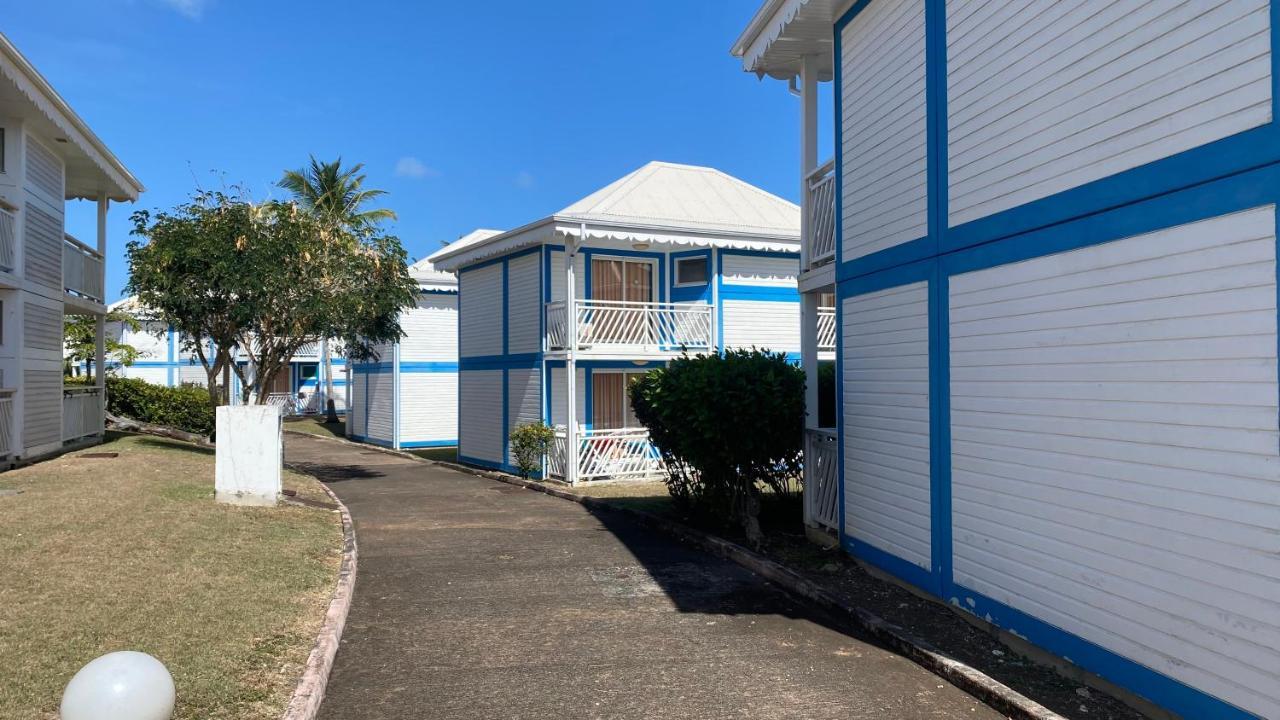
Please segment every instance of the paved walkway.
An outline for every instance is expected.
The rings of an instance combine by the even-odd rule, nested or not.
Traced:
[[[322,720],[461,718],[998,718],[999,714],[906,659],[828,627],[824,620],[748,571],[646,531],[611,513],[594,514],[582,506],[521,488],[338,443],[287,435],[287,458],[322,477],[351,509],[361,550],[353,605],[320,716]]]

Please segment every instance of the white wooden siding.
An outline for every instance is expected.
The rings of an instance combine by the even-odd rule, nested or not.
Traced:
[[[566,383],[566,370],[562,367],[550,369],[551,380],[550,401],[550,407],[551,425],[556,426],[563,426],[567,424],[565,412],[565,400],[567,392]],[[586,416],[585,407],[585,393],[586,381],[584,369],[579,368],[576,373],[576,406],[577,418],[580,423],[585,421]]]
[[[141,353],[140,361],[164,361],[168,359],[168,347],[169,337],[166,324],[161,323],[149,322],[143,324],[139,331],[130,330],[121,323],[116,324],[115,331],[123,342],[130,344]]]
[[[118,369],[117,372],[123,377],[140,379],[150,383],[161,385],[167,385],[168,372],[166,368],[158,367],[145,367],[132,366]]]
[[[727,284],[780,287],[796,287],[799,268],[799,257],[773,257],[740,255],[725,253],[723,257],[723,282]]]
[[[24,449],[61,442],[62,422],[61,418],[62,406],[62,374],[60,370],[49,370],[27,368],[23,370],[22,388],[23,398],[23,423],[22,428]]]
[[[950,284],[951,402],[955,581],[1196,688],[1265,717],[1280,717],[1280,506],[1274,209],[1270,206],[1083,249],[957,276]]]
[[[518,425],[542,421],[542,388],[541,371],[535,367],[530,369],[512,369],[508,371],[508,425],[506,429],[507,437]],[[508,463],[514,464],[514,460],[508,451]]]
[[[846,532],[853,537],[925,569],[930,569],[931,547],[928,302],[928,284],[920,282],[847,298],[842,302],[845,519]]]
[[[954,225],[1005,210],[1271,121],[1269,2],[1259,0],[1176,3],[1165,0],[1117,3],[947,0],[949,224]]]
[[[367,430],[365,436],[389,443],[394,439],[393,416],[395,406],[393,373],[388,371],[368,374],[367,394]],[[386,358],[389,362],[391,357],[387,352]]]
[[[458,323],[457,310],[458,296],[451,294],[429,294],[420,296],[415,307],[404,312],[401,317],[402,327],[407,335],[401,340],[401,362],[456,362],[458,358]]]
[[[415,372],[401,372],[401,443],[429,441],[453,441],[457,439],[458,407],[458,374],[446,372],[419,373]]]
[[[507,297],[508,339],[508,352],[512,354],[538,352],[541,348],[540,325],[542,307],[541,271],[542,267],[540,254],[530,254],[508,261]]]
[[[800,305],[799,299],[795,302],[748,300],[724,300],[722,304],[724,344],[725,348],[749,348],[753,347],[780,352],[800,353]]]
[[[476,371],[464,371],[459,374],[460,442],[459,453],[464,456],[498,463],[502,462],[503,434],[502,414],[503,404],[503,372],[499,370],[480,370]]]
[[[460,305],[461,309],[460,348],[462,357],[497,355],[502,354],[502,310],[503,306],[502,265],[499,263],[476,269],[459,272]]]
[[[193,364],[188,360],[175,369],[175,382],[180,385],[185,384],[197,385],[203,387],[207,386],[207,377],[203,366],[197,361]]]
[[[28,300],[23,306],[24,326],[24,350],[29,349],[52,351],[61,351],[64,346],[63,314],[61,308],[51,308]]]
[[[840,112],[842,127],[842,257],[846,261],[927,235],[927,154],[924,2],[920,0],[875,0],[853,18],[841,33],[842,106]]]
[[[28,133],[26,137],[26,171],[27,189],[39,196],[53,207],[60,208],[64,202],[63,164],[59,158]]]
[[[53,290],[60,294],[63,290],[62,263],[63,228],[61,218],[50,214],[28,202],[23,213],[24,232],[23,237],[23,261],[25,278]]]

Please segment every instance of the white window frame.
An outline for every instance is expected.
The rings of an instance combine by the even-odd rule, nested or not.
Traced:
[[[711,280],[711,258],[707,255],[695,255],[697,256],[681,257],[674,258],[673,275],[674,282],[672,287],[676,288],[693,287],[700,287],[708,285]],[[702,281],[690,282],[680,282],[680,264],[692,261],[702,262],[706,270],[704,279]]]
[[[640,301],[627,300],[623,302],[641,302],[654,303],[658,302],[662,295],[659,286],[660,282],[659,263],[657,258],[647,257],[639,257],[619,255],[613,255],[606,253],[594,253],[585,261],[589,264],[593,260],[613,260],[634,263],[647,263],[651,267],[650,284],[650,296],[648,300]],[[597,299],[594,297],[596,284],[593,276],[590,291],[590,295],[584,299],[590,300]]]

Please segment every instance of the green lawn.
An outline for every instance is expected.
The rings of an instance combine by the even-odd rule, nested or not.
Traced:
[[[291,430],[328,437],[346,438],[345,420],[341,419],[336,423],[329,423],[323,422],[323,416],[305,416],[307,417],[286,418],[284,426],[286,430]]]
[[[106,652],[129,649],[151,653],[168,666],[177,686],[176,719],[266,720],[280,716],[316,636],[334,585],[341,558],[341,518],[332,510],[290,505],[271,508],[231,507],[213,502],[213,452],[173,441],[137,436],[117,436],[100,446],[0,475],[0,487],[21,494],[0,494],[0,578],[0,661],[5,680],[0,685],[0,718],[55,719],[63,686],[84,663]],[[306,499],[329,500],[317,480],[288,472],[284,484]],[[119,457],[92,459],[85,452],[119,452]]]

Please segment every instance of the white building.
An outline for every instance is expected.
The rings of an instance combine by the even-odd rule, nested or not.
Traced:
[[[796,287],[799,251],[799,207],[712,168],[653,162],[549,216],[507,232],[459,241],[430,256],[436,268],[457,273],[460,279],[459,408],[459,458],[477,465],[513,470],[508,437],[517,425],[541,420],[557,428],[558,439],[548,461],[550,474],[571,481],[649,477],[661,473],[658,458],[626,400],[626,386],[637,374],[662,365],[682,352],[715,352],[727,347],[762,347],[800,357],[799,296]]]
[[[178,331],[168,324],[149,318],[148,310],[131,297],[112,303],[110,310],[122,309],[132,313],[142,325],[135,331],[122,322],[107,322],[106,335],[116,341],[130,345],[139,351],[140,355],[130,366],[116,367],[109,361],[108,366],[117,376],[142,379],[150,383],[172,387],[191,384],[205,386],[207,381],[204,369],[195,353],[187,347]],[[302,347],[276,377],[267,392],[266,403],[280,407],[288,414],[325,413],[325,366],[322,342],[310,342]],[[345,360],[336,353],[332,358],[335,407],[340,414],[346,411],[346,381]],[[238,403],[242,386],[237,374],[230,373],[232,404]],[[237,362],[243,367],[249,365],[245,354],[236,351]]]
[[[348,438],[394,448],[448,447],[457,445],[458,407],[458,283],[454,274],[435,269],[427,259],[410,265],[410,275],[420,284],[416,307],[403,311],[399,320],[406,336],[399,342],[379,346],[377,360],[351,363],[351,412],[348,416]],[[499,234],[496,230],[475,230],[455,244],[477,242]]]
[[[1280,153],[1275,62],[1277,8],[1265,0],[1205,3],[1047,3],[946,0],[768,0],[732,48],[747,72],[796,82],[802,95],[801,175],[806,217],[800,286],[806,297],[806,367],[814,368],[817,292],[837,293],[838,428],[809,430],[810,512],[856,557],[1186,718],[1280,717],[1280,387],[1277,382],[1276,206],[1280,198]],[[835,161],[819,164],[817,86],[834,81]]]
[[[97,315],[98,359],[103,355],[105,299],[104,256],[107,250],[106,220],[110,202],[135,202],[144,188],[4,35],[0,35],[0,453],[8,464],[58,452],[65,446],[100,440],[104,424],[102,376],[92,388],[63,389],[63,319],[65,314]],[[97,203],[97,232],[91,246],[64,232],[67,200],[87,200]]]

